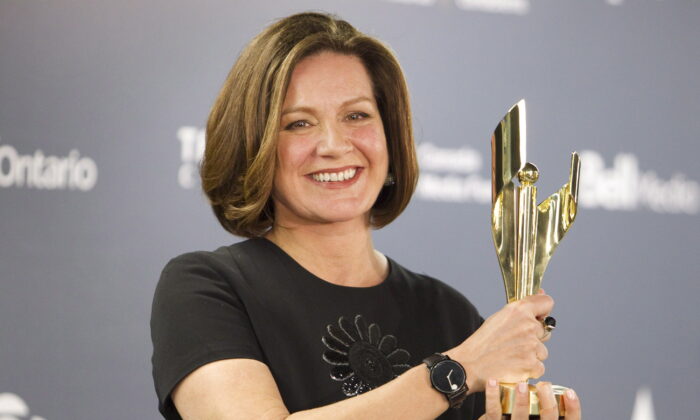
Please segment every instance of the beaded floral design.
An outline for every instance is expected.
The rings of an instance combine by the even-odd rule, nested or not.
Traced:
[[[322,337],[322,341],[326,348],[322,357],[330,366],[330,376],[333,380],[342,381],[342,391],[348,397],[358,395],[380,386],[396,377],[411,367],[407,363],[410,358],[410,352],[398,347],[397,339],[392,335],[386,335],[382,336],[380,328],[375,322],[368,326],[362,315],[357,314],[353,322],[341,316],[336,323],[328,324],[326,328],[327,334]]]

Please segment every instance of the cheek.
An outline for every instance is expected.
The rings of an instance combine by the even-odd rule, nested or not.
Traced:
[[[373,125],[366,125],[368,126],[359,127],[354,130],[352,134],[356,145],[366,154],[369,159],[377,160],[381,159],[388,158],[387,146],[385,136],[382,127]]]
[[[312,142],[308,139],[301,138],[297,137],[293,138],[288,138],[280,136],[277,149],[277,158],[278,172],[280,175],[301,172],[303,168],[303,164],[313,151]]]

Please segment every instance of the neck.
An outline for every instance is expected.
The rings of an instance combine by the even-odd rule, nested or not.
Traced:
[[[374,249],[368,223],[358,220],[345,222],[325,224],[285,226],[276,223],[271,230],[265,237],[274,243],[282,249],[307,270],[318,277],[333,284],[352,287],[367,287],[376,285],[382,282],[388,273],[388,263],[385,257]]]

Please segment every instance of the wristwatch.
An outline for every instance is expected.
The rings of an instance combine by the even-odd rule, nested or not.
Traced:
[[[461,364],[440,353],[436,353],[427,357],[423,361],[429,370],[430,378],[433,387],[438,391],[444,394],[449,402],[450,408],[459,408],[467,396],[468,388],[466,382],[466,373]]]

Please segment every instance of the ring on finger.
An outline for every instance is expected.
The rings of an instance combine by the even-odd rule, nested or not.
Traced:
[[[555,318],[551,316],[547,316],[542,322],[544,328],[546,333],[550,333],[552,331],[556,328],[556,320]]]

